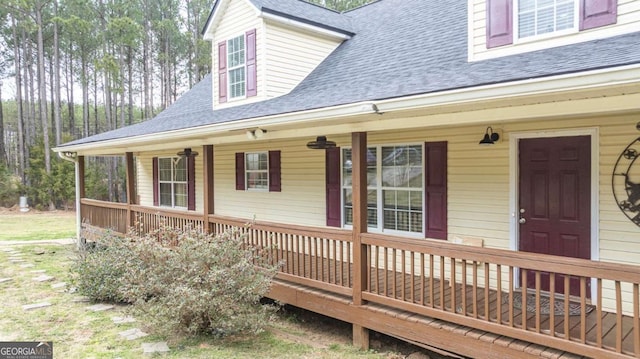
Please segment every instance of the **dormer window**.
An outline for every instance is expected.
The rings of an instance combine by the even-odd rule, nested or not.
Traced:
[[[526,38],[575,29],[577,21],[577,0],[521,0],[516,3],[518,3],[517,14],[518,28],[518,38],[522,39]]]
[[[249,31],[242,35],[223,41],[218,44],[218,102],[223,103],[235,99],[240,99],[257,95],[256,49],[256,29]]]
[[[228,74],[228,85],[230,98],[245,97],[245,72],[246,70],[245,65],[246,61],[245,56],[245,36],[242,35],[227,41],[228,51],[228,63],[229,67]]]
[[[514,40],[532,38],[544,35],[561,35],[568,32],[574,32],[592,29],[617,23],[617,16],[618,0],[486,0],[486,47],[491,48],[514,44]]]

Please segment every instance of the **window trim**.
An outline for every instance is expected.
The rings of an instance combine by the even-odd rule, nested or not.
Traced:
[[[158,179],[157,183],[158,199],[158,206],[160,207],[182,209],[188,209],[189,205],[189,180],[188,160],[185,158],[182,159],[184,164],[185,177],[186,177],[185,181],[174,181],[175,175],[176,165],[180,157],[169,156],[167,157],[158,157]],[[184,184],[186,191],[186,206],[176,206],[176,199],[175,184]],[[171,181],[162,180],[160,175],[161,171],[161,160],[167,160],[167,159],[171,161]],[[167,184],[167,183],[171,184],[171,205],[162,204],[162,197],[161,184]]]
[[[574,23],[572,28],[542,34],[538,34],[522,38],[520,37],[519,18],[519,9],[521,0],[513,0],[515,4],[512,10],[512,19],[513,45],[533,42],[579,33],[580,31],[580,0],[573,0],[574,14],[573,19]]]
[[[384,228],[384,213],[383,192],[386,190],[400,188],[394,187],[383,186],[382,179],[382,156],[376,155],[376,186],[373,188],[367,185],[367,191],[375,189],[377,201],[376,205],[377,215],[377,227],[372,227],[367,224],[367,230],[372,233],[384,233],[394,235],[398,235],[406,237],[424,239],[425,237],[425,228],[426,224],[424,219],[426,208],[426,204],[424,200],[425,194],[425,177],[426,173],[425,168],[426,160],[425,147],[424,143],[418,142],[410,142],[406,143],[388,143],[371,145],[367,145],[367,149],[372,148],[376,148],[376,154],[381,153],[383,147],[406,147],[419,146],[421,149],[421,187],[422,208],[421,212],[422,226],[420,232],[404,231]],[[346,210],[345,189],[353,189],[353,185],[345,186],[344,181],[344,150],[352,150],[352,146],[346,146],[340,148],[340,183],[341,213],[341,222],[342,228],[351,230],[354,226],[346,223],[345,216]]]
[[[271,165],[268,151],[256,151],[254,152],[245,152],[244,155],[244,164],[245,162],[244,171],[245,191],[258,192],[270,192],[270,165]],[[266,158],[267,167],[263,170],[249,170],[247,164],[247,157],[253,154],[264,155]],[[248,174],[250,173],[262,173],[266,174],[266,178],[267,180],[265,188],[253,188],[249,187]]]

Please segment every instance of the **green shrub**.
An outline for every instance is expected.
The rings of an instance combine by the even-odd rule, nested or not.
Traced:
[[[107,233],[103,237],[79,250],[75,259],[71,266],[71,281],[79,293],[96,302],[112,302],[117,303],[126,302],[123,286],[124,277],[128,267],[137,267],[141,265],[141,260],[136,256],[130,239]]]
[[[260,332],[276,309],[274,305],[261,305],[260,301],[267,292],[278,269],[278,264],[272,264],[269,249],[259,249],[244,242],[245,236],[237,232],[226,232],[216,236],[207,235],[194,230],[179,230],[166,228],[142,237],[130,235],[121,240],[113,236],[80,255],[75,271],[78,291],[92,299],[122,301],[131,303],[134,314],[144,319],[157,332],[163,334],[185,334],[192,335],[207,333],[221,336],[239,333]]]

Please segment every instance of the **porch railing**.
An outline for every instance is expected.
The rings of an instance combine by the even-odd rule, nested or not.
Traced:
[[[120,233],[127,233],[127,213],[128,208],[127,204],[101,201],[83,198],[81,201],[81,211],[83,224],[88,224],[92,226],[104,229],[108,229]]]
[[[352,279],[351,274],[353,269],[351,232],[346,230],[310,227],[254,221],[247,227],[247,221],[216,215],[209,216],[211,232],[218,233],[228,230],[247,232],[246,241],[261,248],[271,249],[271,257],[273,261],[283,263],[277,278],[300,284],[304,284],[335,293],[352,296]]]
[[[640,358],[640,267],[504,250],[474,247],[374,234],[362,234],[362,242],[367,247],[367,259],[370,264],[369,280],[370,286],[363,294],[364,300],[486,331],[552,347],[581,355],[600,358],[632,356]],[[556,294],[555,278],[561,278],[563,293],[569,293],[570,281],[579,280],[580,293],[578,297]],[[588,283],[593,279],[596,284],[596,303],[589,300]],[[543,292],[541,286],[543,274],[549,276],[550,290]],[[530,277],[535,278],[532,287],[527,282]],[[605,311],[603,307],[610,307],[611,311]],[[526,291],[515,288],[532,288]]]
[[[82,200],[82,218],[93,225],[118,230],[128,209],[133,214],[138,226],[148,231],[163,223],[179,227],[188,225],[203,228],[215,233],[231,229],[246,232],[246,240],[263,248],[270,249],[273,260],[284,263],[277,278],[347,296],[353,296],[353,273],[363,259],[368,269],[362,297],[366,301],[488,332],[591,357],[606,358],[640,357],[640,267],[636,266],[460,245],[436,241],[418,240],[378,234],[360,234],[361,244],[366,248],[364,258],[355,258],[351,231],[262,222],[254,222],[247,228],[245,220],[215,215],[209,216],[137,206],[116,205],[97,201]],[[560,295],[555,292],[569,293],[572,283],[578,283],[579,295]],[[549,277],[549,291],[543,290],[542,281]],[[595,284],[594,299],[590,298],[589,283]]]

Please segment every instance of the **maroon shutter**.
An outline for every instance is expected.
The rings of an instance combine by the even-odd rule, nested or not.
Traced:
[[[584,30],[608,25],[617,23],[617,0],[580,0],[580,22],[579,26],[580,30]]]
[[[269,187],[269,192],[281,192],[281,151],[269,151],[268,155]]]
[[[341,177],[340,172],[341,168],[340,157],[340,147],[330,148],[326,150],[326,220],[327,226],[334,227],[341,227]]]
[[[254,29],[246,32],[246,67],[247,71],[246,90],[246,97],[257,96],[257,78],[256,55],[256,30]]]
[[[447,142],[427,142],[425,145],[425,208],[425,236],[429,238],[442,239],[447,239]]]
[[[187,206],[188,210],[196,210],[195,180],[195,156],[189,156],[186,158],[187,160]]]
[[[218,44],[218,62],[219,90],[218,97],[219,103],[223,103],[227,101],[227,60],[226,41],[223,41]]]
[[[487,48],[491,48],[511,44],[513,43],[513,0],[487,0],[486,11],[486,44]]]
[[[152,162],[152,166],[153,188],[153,205],[155,206],[159,206],[159,172],[158,157],[153,157]]]
[[[245,190],[245,156],[243,152],[235,153],[235,160],[236,182],[236,190]]]

